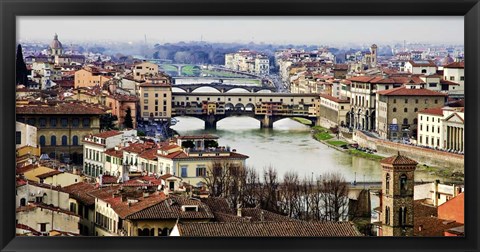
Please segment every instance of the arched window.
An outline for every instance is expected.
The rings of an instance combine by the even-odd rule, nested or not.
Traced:
[[[386,177],[386,181],[385,185],[386,183],[386,188],[385,190],[386,194],[389,194],[390,182],[390,176],[387,172]]]
[[[45,145],[46,140],[45,136],[41,135],[43,136],[40,136],[40,146],[44,147]]]
[[[397,112],[397,110],[395,106],[393,109],[393,112]]]
[[[62,136],[62,146],[66,146],[67,144],[67,138],[68,140],[67,136],[63,135],[65,136]]]
[[[389,225],[390,223],[390,208],[387,206],[386,205],[385,212],[385,224]]]
[[[76,146],[77,144],[78,146],[78,136],[73,136],[72,141],[72,145]]]
[[[404,174],[403,173],[400,177],[400,192],[401,194],[405,194],[407,190],[407,176]]]
[[[404,112],[408,112],[408,108],[404,108]]]
[[[403,124],[406,125],[408,125],[408,118],[404,118],[403,120]]]
[[[51,136],[51,141],[50,145],[52,146],[56,146],[56,136]]]
[[[422,69],[421,72],[422,73],[427,73],[427,70],[426,69]]]
[[[399,210],[399,225],[401,226],[405,226],[406,224],[406,219],[407,217],[406,212],[407,212],[405,207],[400,207]]]
[[[20,206],[26,206],[26,199],[25,198],[21,198],[20,201]]]
[[[418,119],[416,118],[414,118],[413,123],[413,124],[417,124],[418,123]]]

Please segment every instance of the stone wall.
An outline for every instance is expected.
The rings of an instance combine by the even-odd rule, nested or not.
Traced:
[[[462,155],[436,150],[423,148],[415,146],[387,141],[370,137],[359,131],[355,131],[353,135],[353,140],[357,142],[361,146],[376,150],[380,153],[390,155],[395,155],[400,151],[402,155],[405,155],[421,164],[425,164],[442,167],[449,167],[456,171],[464,171],[464,156]]]

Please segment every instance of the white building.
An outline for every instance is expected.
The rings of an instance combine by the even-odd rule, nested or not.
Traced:
[[[443,76],[444,80],[445,80],[457,83],[461,86],[455,89],[458,91],[464,91],[464,79],[465,81],[464,74],[464,62],[455,62],[444,66],[443,71],[444,69]]]
[[[432,108],[421,111],[418,114],[418,125],[417,144],[450,151],[464,153],[464,107],[459,108],[446,107],[442,108]]]
[[[409,73],[416,74],[432,74],[436,73],[437,69],[435,62],[431,61],[415,61],[411,60],[405,63],[405,71]]]
[[[16,148],[18,149],[19,147],[28,146],[37,147],[37,128],[33,126],[26,124],[18,122],[16,122]]]

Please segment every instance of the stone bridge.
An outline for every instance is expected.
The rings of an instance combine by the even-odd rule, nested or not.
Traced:
[[[236,92],[261,93],[271,93],[275,91],[274,87],[255,86],[243,85],[227,85],[220,83],[212,83],[208,84],[196,84],[176,85],[172,86],[173,92],[175,92],[175,89],[181,89],[187,93],[191,93],[198,89],[203,87],[207,87],[215,89],[220,93]]]
[[[240,115],[252,117],[260,121],[262,128],[272,128],[274,122],[285,118],[299,117],[309,119],[314,125],[317,119],[315,105],[319,98],[318,94],[298,94],[276,93],[175,93],[172,94],[172,117],[179,116],[189,116],[201,119],[205,122],[205,128],[216,128],[217,122],[227,117]]]

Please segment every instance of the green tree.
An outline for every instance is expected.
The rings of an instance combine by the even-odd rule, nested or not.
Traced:
[[[115,121],[119,120],[118,119],[117,117],[112,115],[113,114],[104,114],[100,116],[100,126],[101,130],[111,130],[115,128],[114,120]]]
[[[128,109],[127,108],[125,117],[124,121],[124,124],[125,128],[129,128],[132,129],[133,127],[133,121],[131,113],[131,110],[129,106]]]
[[[17,47],[16,60],[16,84],[22,84],[26,85],[28,82],[28,77],[27,79],[28,71],[26,65],[24,61],[23,55],[22,48],[20,44],[19,43]]]

